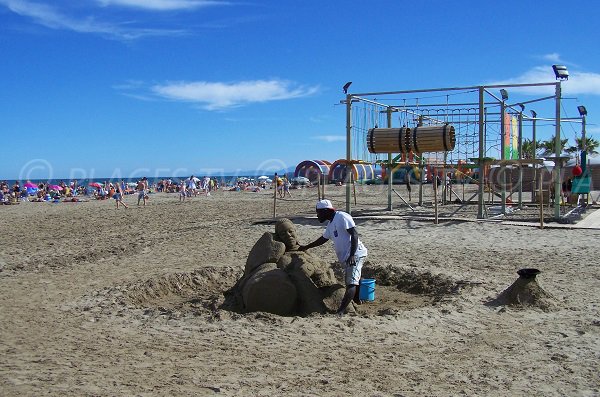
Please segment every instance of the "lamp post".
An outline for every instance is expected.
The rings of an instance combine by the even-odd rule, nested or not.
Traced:
[[[523,156],[522,150],[523,132],[522,134],[523,120],[523,113],[526,107],[521,103],[517,104],[521,109],[519,113],[518,122],[518,160],[522,160]],[[522,180],[523,182],[523,168],[520,162],[518,166],[519,173],[518,190],[518,206],[521,210],[523,207],[522,199],[523,195],[522,186],[523,188]]]
[[[500,156],[501,160],[505,160],[505,151],[507,150],[505,141],[506,137],[505,113],[506,109],[506,100],[508,100],[508,94],[505,89],[501,89],[500,92],[502,98],[501,105],[500,119],[501,139],[501,154]],[[506,167],[501,164],[500,166],[501,180],[502,184],[501,189],[501,210],[502,214],[506,214]]]
[[[536,129],[537,113],[533,110],[531,110],[532,120],[532,141],[533,139],[532,146],[533,146],[532,153],[532,159],[535,160],[536,158],[537,145],[536,138]],[[533,182],[532,187],[531,202],[534,203],[536,199],[535,195],[535,191],[537,184],[536,185],[537,179],[537,166],[534,162],[534,167]]]
[[[552,65],[553,70],[557,81],[555,87],[555,164],[554,168],[555,172],[554,189],[555,193],[554,198],[554,216],[557,221],[560,217],[560,207],[561,185],[561,170],[562,166],[560,157],[561,153],[560,124],[561,126],[561,81],[568,80],[569,74],[565,65]]]
[[[583,173],[585,173],[587,165],[587,151],[586,128],[586,121],[587,111],[585,106],[578,106],[578,110],[580,115],[582,119],[582,137],[581,160],[581,165]]]

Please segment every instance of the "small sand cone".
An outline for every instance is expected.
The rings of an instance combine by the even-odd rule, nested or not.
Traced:
[[[492,306],[499,306],[504,305],[528,307],[537,307],[543,310],[550,310],[554,305],[554,298],[548,293],[540,287],[536,280],[536,275],[541,272],[537,269],[522,269],[517,272],[520,277],[509,287],[499,294],[497,298],[487,303]]]

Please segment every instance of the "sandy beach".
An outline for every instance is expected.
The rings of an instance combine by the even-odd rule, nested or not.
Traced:
[[[227,396],[339,396],[348,393],[363,396],[537,395],[542,396],[600,396],[600,270],[598,266],[600,230],[514,226],[495,222],[426,221],[403,218],[407,213],[394,198],[394,211],[385,212],[385,193],[379,186],[360,190],[355,218],[360,237],[370,251],[364,273],[376,278],[376,300],[358,307],[358,315],[334,316],[283,317],[265,313],[237,313],[222,308],[223,293],[239,279],[249,250],[265,231],[272,232],[273,193],[219,192],[180,203],[176,194],[154,193],[146,207],[136,207],[134,196],[124,199],[132,208],[116,210],[113,200],[72,203],[25,203],[0,208],[3,230],[0,239],[0,396],[114,396],[222,395]],[[551,296],[544,307],[497,306],[489,303],[516,280],[520,268],[539,268],[538,283]],[[291,191],[295,198],[277,203],[277,216],[293,219],[301,242],[309,243],[323,231],[314,214],[315,190]],[[313,251],[336,268],[333,247],[329,243]],[[328,193],[342,209],[343,188],[330,187]]]

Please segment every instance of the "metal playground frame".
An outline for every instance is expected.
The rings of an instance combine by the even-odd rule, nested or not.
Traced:
[[[536,121],[543,120],[554,124],[554,156],[544,158],[553,162],[552,180],[554,195],[553,210],[554,218],[558,220],[561,215],[559,193],[561,189],[561,169],[566,158],[561,156],[561,121],[581,123],[580,119],[561,118],[561,81],[543,83],[486,85],[377,92],[347,93],[342,103],[346,105],[346,159],[350,165],[353,160],[353,145],[362,144],[366,146],[366,129],[382,121],[383,128],[394,128],[392,115],[396,113],[404,116],[404,128],[407,120],[421,126],[425,123],[430,125],[451,123],[459,126],[468,124],[472,130],[470,166],[478,168],[482,179],[485,167],[492,164],[502,170],[499,175],[505,179],[504,167],[516,166],[521,173],[521,166],[530,165],[536,167],[542,163],[542,159],[524,159],[522,155],[522,129],[524,120],[532,123],[534,148],[535,153],[535,135]],[[511,111],[518,123],[518,152],[513,157],[505,158],[506,143],[502,134],[506,128],[506,113]],[[516,92],[545,89],[549,91],[553,89],[553,95],[512,103],[507,103],[506,89],[512,89]],[[359,104],[370,106],[386,120],[378,120],[376,115],[369,126],[359,126],[355,119]],[[526,104],[553,100],[554,106],[546,105],[546,117],[539,116],[533,110],[531,117],[523,113]],[[477,193],[477,219],[487,218],[484,183],[480,180]],[[346,211],[350,213],[352,188],[351,172],[346,172],[347,179],[345,194]],[[387,210],[392,211],[392,178],[388,176],[387,187]],[[392,175],[394,153],[387,153],[386,170]],[[501,184],[502,208],[504,214],[506,199],[506,183]],[[460,119],[466,107],[470,107],[469,120]],[[438,97],[446,98],[445,103],[431,103],[431,99]],[[423,168],[423,153],[416,153]],[[491,90],[500,90],[502,96],[495,95]],[[463,99],[463,102],[452,102],[451,98]],[[444,164],[448,153],[444,153]],[[519,200],[521,200],[521,190],[519,190]],[[492,154],[498,155],[499,161]],[[528,93],[527,98],[534,96]]]

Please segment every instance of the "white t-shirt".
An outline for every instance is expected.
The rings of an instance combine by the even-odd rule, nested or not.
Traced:
[[[335,251],[339,261],[343,263],[349,258],[351,246],[351,236],[347,230],[356,226],[350,214],[340,211],[336,211],[333,219],[327,226],[323,234],[324,238],[332,240],[334,244]],[[359,239],[357,245],[356,255],[361,256],[367,256],[367,250],[366,248]]]

